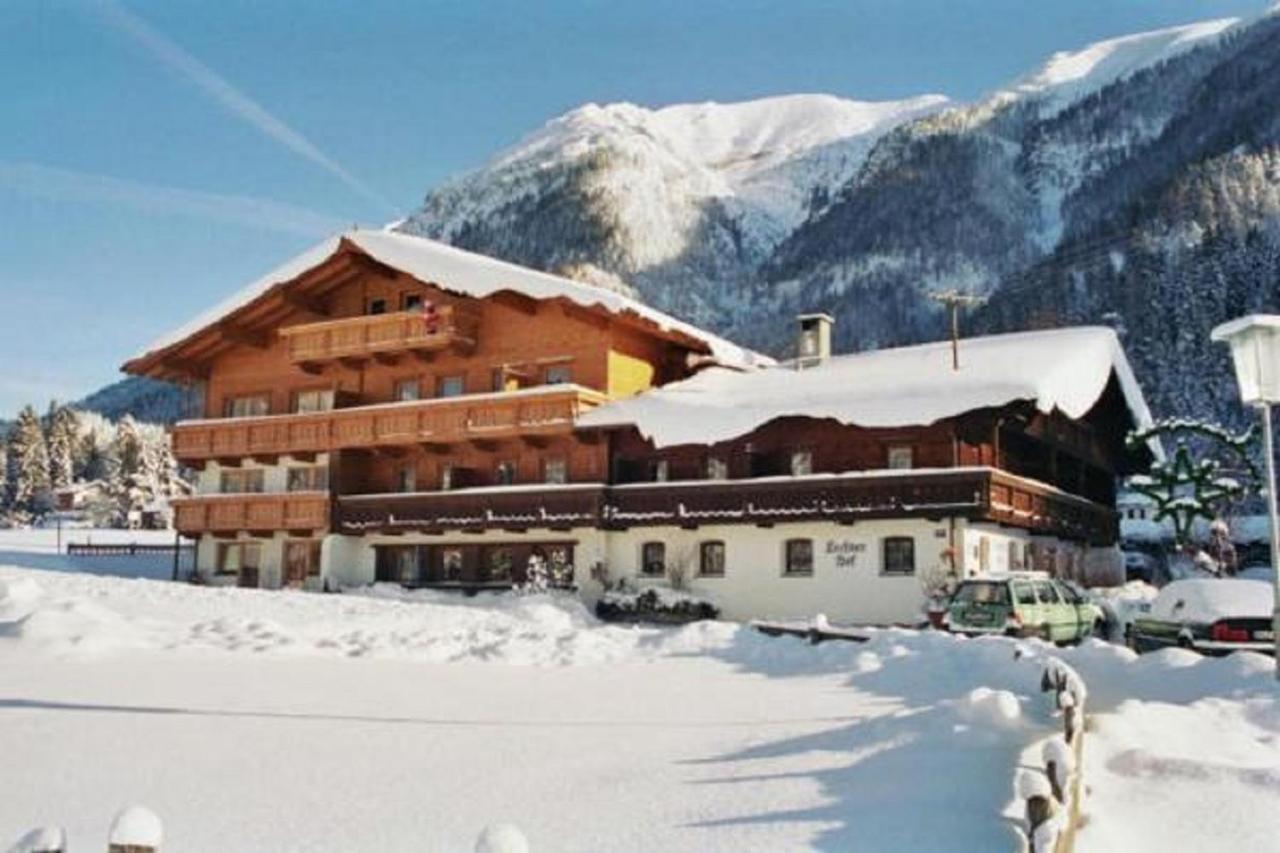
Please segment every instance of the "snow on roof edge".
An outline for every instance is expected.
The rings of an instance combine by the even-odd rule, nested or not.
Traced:
[[[1151,425],[1151,414],[1118,339],[1111,328],[1091,326],[987,336],[961,341],[962,370],[956,373],[949,368],[949,342],[940,342],[837,356],[820,366],[799,371],[781,366],[735,374],[714,368],[690,378],[598,407],[582,416],[581,426],[610,427],[633,426],[658,447],[686,444],[711,444],[740,437],[777,418],[791,416],[826,418],[867,427],[922,426],[975,409],[1027,400],[1046,413],[1056,409],[1075,419],[1084,416],[1099,400],[1114,375],[1136,428]],[[1158,442],[1153,440],[1147,446],[1158,459],[1164,455]]]
[[[598,307],[615,314],[632,313],[656,324],[662,330],[684,334],[704,343],[719,363],[739,368],[771,364],[774,360],[618,293],[465,250],[421,237],[383,230],[354,229],[326,239],[298,255],[170,333],[162,336],[128,361],[147,358],[184,341],[269,292],[275,286],[291,280],[329,259],[338,251],[345,239],[379,262],[447,290],[480,298],[505,290],[516,291],[536,299],[565,298],[584,307]]]

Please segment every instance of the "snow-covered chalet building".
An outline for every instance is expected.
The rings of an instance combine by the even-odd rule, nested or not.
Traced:
[[[829,322],[819,315],[802,318],[799,362],[780,364],[611,291],[515,266],[424,239],[384,231],[353,230],[309,250],[125,364],[126,372],[190,384],[202,400],[203,418],[178,422],[171,438],[179,461],[199,471],[197,494],[175,502],[175,526],[197,542],[197,569],[211,582],[315,588],[383,582],[467,590],[505,587],[521,580],[532,555],[572,573],[574,584],[588,599],[600,593],[599,575],[661,585],[677,572],[731,618],[811,616],[863,623],[917,622],[926,586],[947,572],[966,576],[1026,567],[1076,573],[1116,558],[1116,477],[1146,464],[1145,452],[1126,452],[1123,436],[1149,416],[1119,343],[1109,328],[1075,328],[965,339],[954,370],[949,342],[839,356],[828,354]]]

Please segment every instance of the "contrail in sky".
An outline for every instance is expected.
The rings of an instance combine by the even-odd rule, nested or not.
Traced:
[[[99,8],[110,22],[142,44],[164,64],[186,76],[209,96],[227,110],[294,152],[331,173],[358,194],[385,210],[395,209],[393,205],[325,154],[308,139],[272,114],[209,67],[136,15],[112,0],[101,0]]]
[[[28,163],[0,161],[0,191],[5,189],[55,201],[68,200],[126,206],[146,213],[183,215],[249,227],[297,234],[317,238],[342,230],[347,225],[339,219],[303,208],[255,197],[217,194],[150,184]]]

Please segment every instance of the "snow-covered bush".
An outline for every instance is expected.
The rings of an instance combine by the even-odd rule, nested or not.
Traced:
[[[630,621],[666,624],[680,624],[701,620],[716,619],[719,615],[719,608],[708,599],[682,591],[661,587],[652,587],[639,592],[613,591],[607,592],[596,604],[596,615],[604,621]]]

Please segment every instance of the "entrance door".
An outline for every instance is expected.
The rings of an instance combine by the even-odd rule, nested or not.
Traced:
[[[304,585],[308,577],[319,574],[319,543],[311,541],[292,541],[286,543],[284,564],[283,583],[285,587],[300,587]]]

